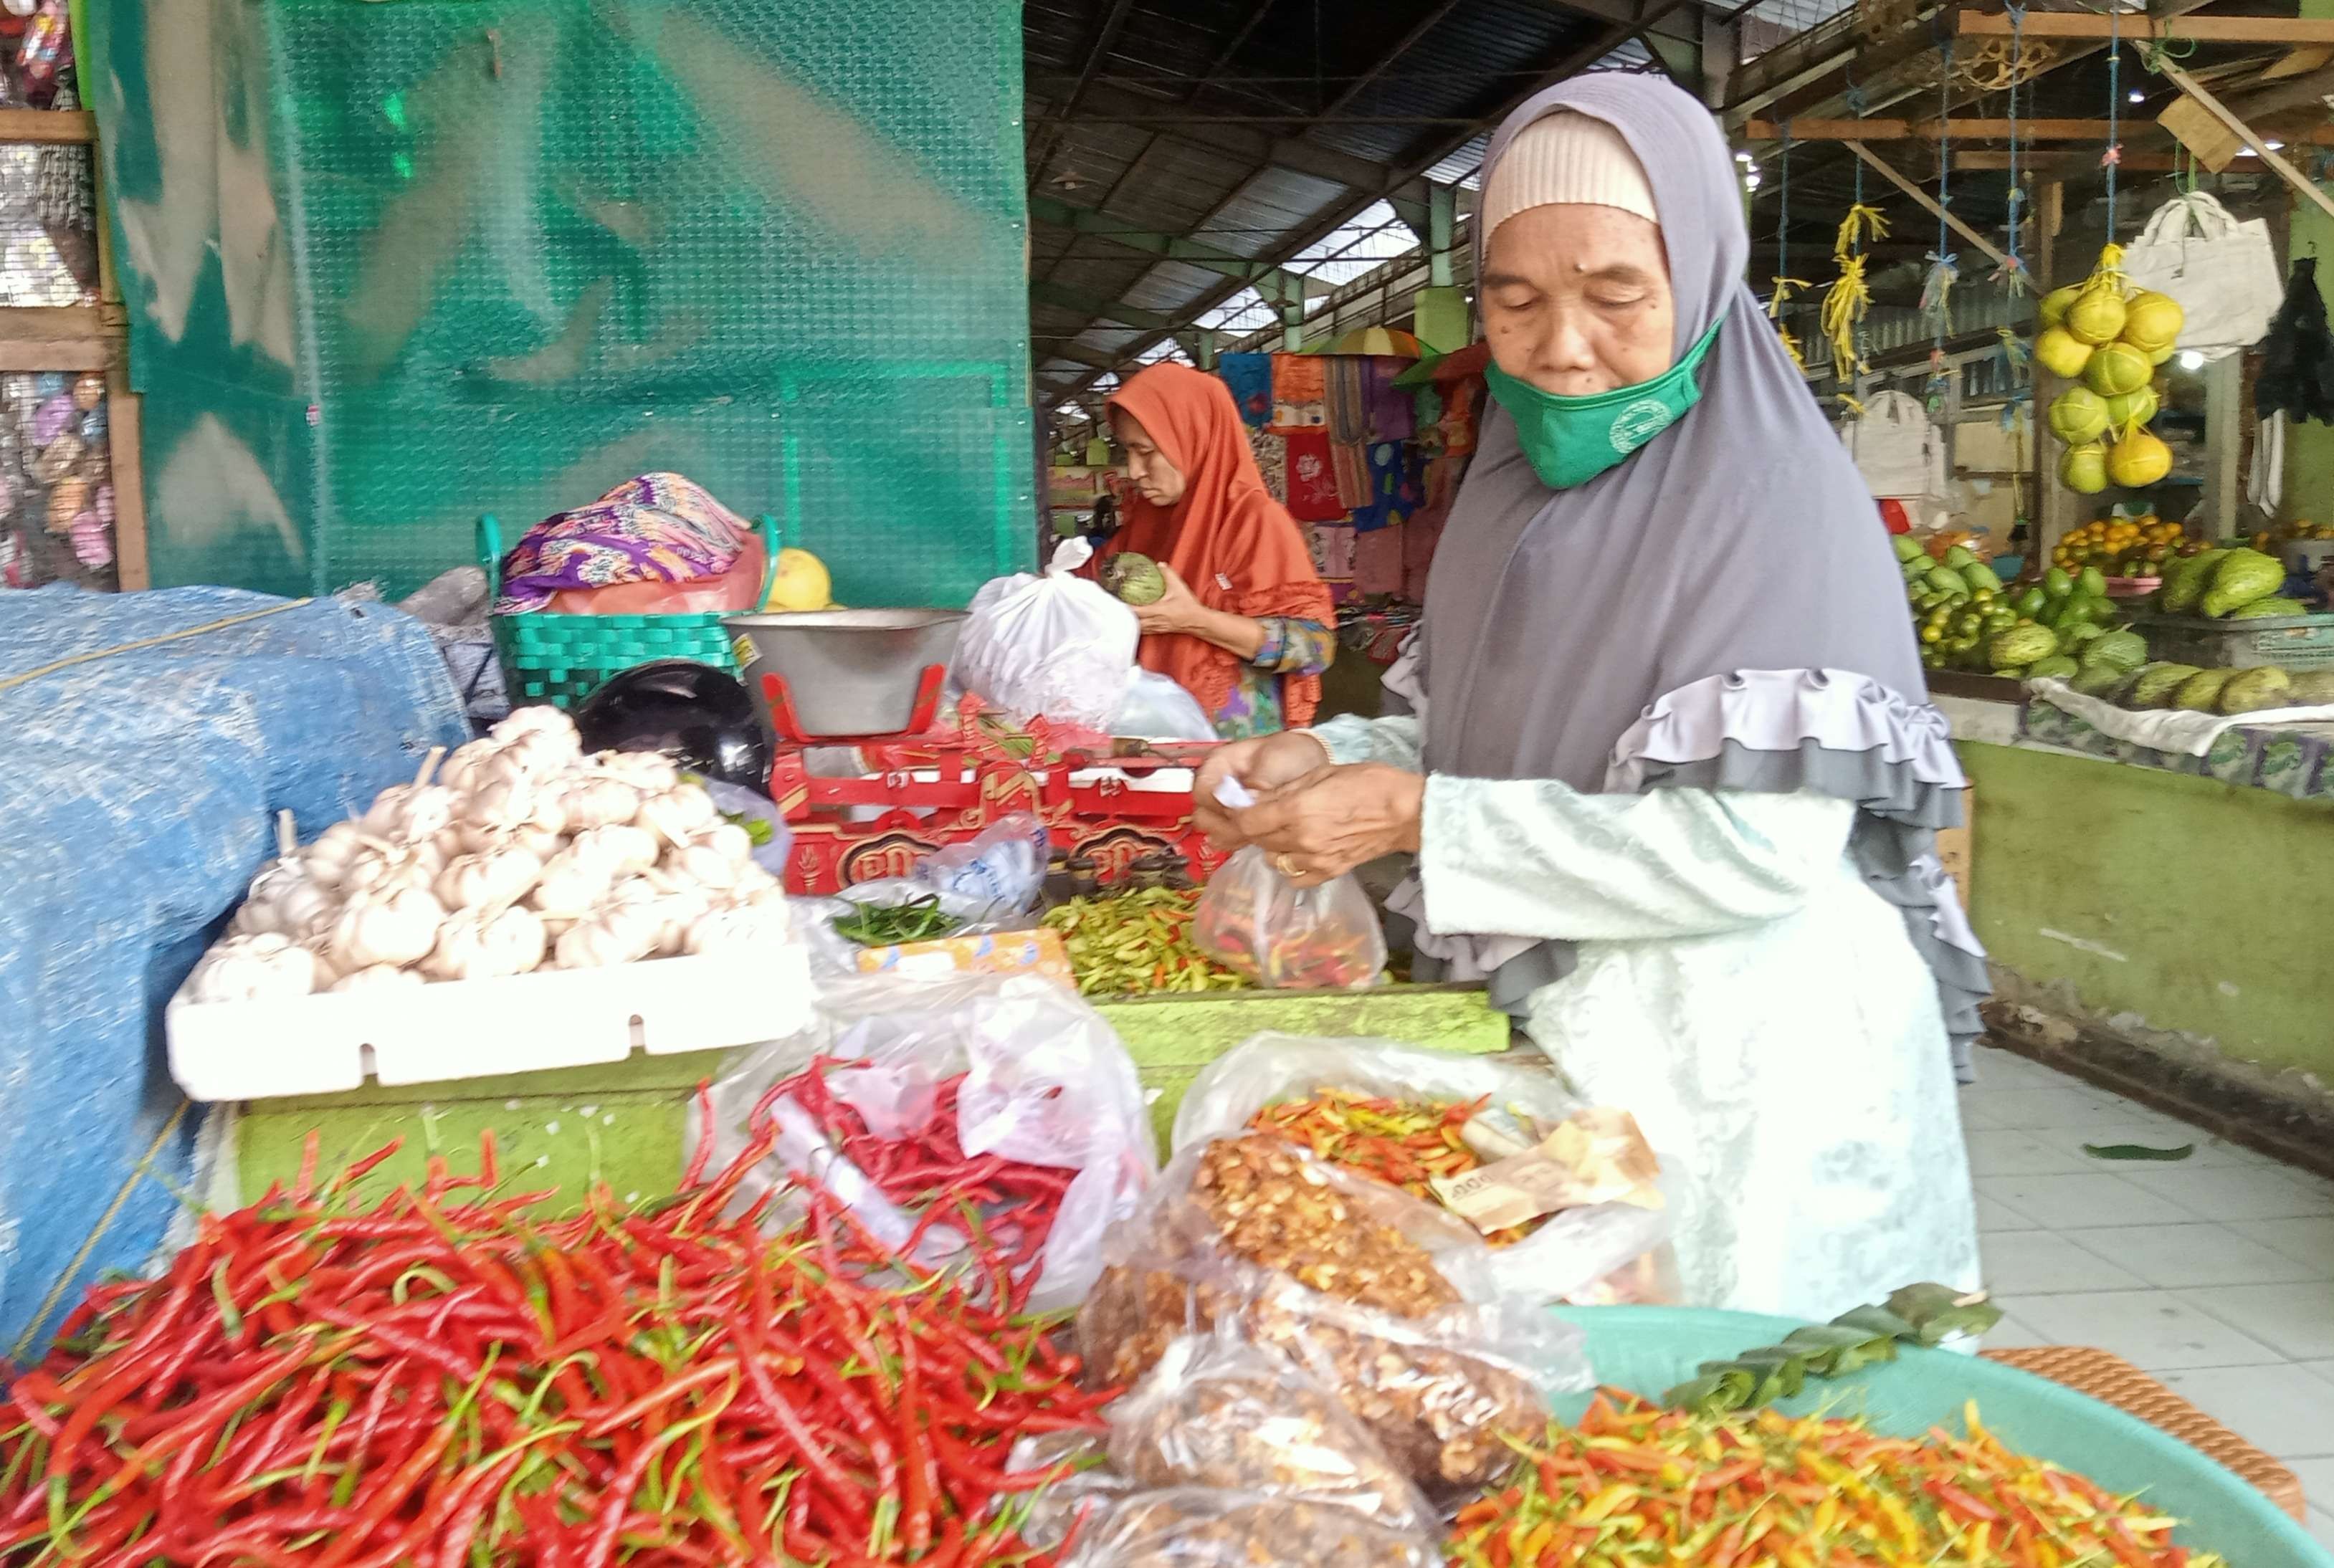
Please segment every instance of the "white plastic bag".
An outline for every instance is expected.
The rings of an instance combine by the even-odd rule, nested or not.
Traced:
[[[1317,1038],[1268,1032],[1256,1034],[1200,1070],[1179,1108],[1171,1140],[1171,1154],[1246,1130],[1259,1110],[1335,1088],[1388,1098],[1468,1101],[1490,1096],[1492,1106],[1544,1121],[1560,1121],[1581,1108],[1549,1072],[1533,1072],[1486,1057],[1457,1054],[1367,1038]],[[1533,1303],[1554,1303],[1665,1304],[1660,1285],[1673,1277],[1668,1211],[1613,1201],[1551,1215],[1523,1240],[1490,1251],[1488,1268],[1497,1298]]]
[[[2176,197],[2153,214],[2141,236],[2124,250],[2123,270],[2132,284],[2168,295],[2183,308],[2185,320],[2175,345],[2212,361],[2260,341],[2283,299],[2283,283],[2266,222],[2260,218],[2238,221],[2209,193],[2200,191]]]
[[[927,1267],[943,1268],[965,1256],[969,1239],[950,1223],[921,1224],[829,1141],[796,1095],[769,1092],[821,1057],[866,1065],[829,1072],[827,1087],[882,1139],[927,1121],[941,1083],[960,1073],[956,1131],[968,1159],[989,1154],[1073,1173],[1042,1249],[1035,1256],[1027,1308],[1041,1313],[1076,1305],[1100,1272],[1104,1236],[1131,1216],[1156,1169],[1150,1119],[1133,1063],[1102,1015],[1059,985],[1033,976],[969,976],[931,984],[884,975],[833,979],[822,985],[815,1023],[801,1034],[760,1045],[729,1066],[710,1088],[716,1133],[710,1165],[718,1170],[735,1159],[766,1121],[778,1129],[777,1149],[740,1186],[746,1200],[792,1180],[821,1184],[882,1243]],[[782,1201],[775,1223],[795,1217]]]
[[[1863,413],[1842,423],[1841,437],[1871,495],[1876,498],[1917,498],[1944,494],[1943,437],[1920,400],[1905,392],[1892,390],[1879,392],[1866,400]]]
[[[1172,678],[1146,669],[1138,669],[1107,731],[1113,736],[1154,741],[1212,741],[1219,738],[1212,723],[1195,697]]]
[[[1037,715],[1094,730],[1107,730],[1126,693],[1133,669],[1140,627],[1133,611],[1095,582],[1074,575],[1093,556],[1092,545],[1080,537],[1058,544],[1043,576],[1020,573],[992,580],[975,593],[959,640],[952,671],[968,691],[1021,723]]]

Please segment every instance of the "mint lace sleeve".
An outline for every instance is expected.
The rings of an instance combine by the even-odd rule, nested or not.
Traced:
[[[1550,780],[1497,781],[1436,775],[1428,777],[1419,863],[1430,929],[1577,942],[1695,937],[1745,929],[1798,910],[1821,880],[1837,874],[1857,810],[1851,803],[1815,792],[1773,794],[1677,788],[1632,794],[1587,794]]]
[[[1340,765],[1373,762],[1387,764],[1412,772],[1422,772],[1423,740],[1419,719],[1409,715],[1372,719],[1347,715],[1311,726],[1309,732],[1326,745],[1333,761]]]

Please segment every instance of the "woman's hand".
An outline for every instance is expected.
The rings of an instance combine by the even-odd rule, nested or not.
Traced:
[[[1143,635],[1177,634],[1195,634],[1209,612],[1187,584],[1172,568],[1162,562],[1157,564],[1166,584],[1163,596],[1150,605],[1132,606]]]
[[[1260,797],[1329,767],[1326,746],[1303,731],[1288,731],[1228,743],[1213,748],[1196,775],[1193,787],[1196,824],[1222,849],[1235,849],[1247,842],[1230,811],[1216,801],[1216,785],[1226,777],[1237,778]]]
[[[1243,660],[1254,659],[1265,642],[1265,628],[1257,619],[1206,607],[1174,570],[1162,562],[1159,566],[1167,588],[1162,598],[1151,605],[1131,606],[1143,636],[1176,634],[1191,636],[1230,652]]]
[[[1275,869],[1299,887],[1316,886],[1384,854],[1418,850],[1425,777],[1382,763],[1328,766],[1275,790],[1256,806],[1230,814],[1240,839],[1262,846]]]

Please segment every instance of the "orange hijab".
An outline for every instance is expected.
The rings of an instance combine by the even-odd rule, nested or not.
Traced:
[[[1129,487],[1122,499],[1123,524],[1104,552],[1134,551],[1171,566],[1203,605],[1248,617],[1289,617],[1330,624],[1335,614],[1328,591],[1316,571],[1300,528],[1267,491],[1231,394],[1218,378],[1183,365],[1160,362],[1130,378],[1107,401],[1139,422],[1187,483],[1182,498],[1172,507],[1160,507]],[[1182,684],[1211,717],[1220,713],[1237,687],[1241,661],[1233,654],[1187,634],[1144,636],[1140,646],[1140,663]],[[1308,722],[1318,706],[1321,683],[1316,676],[1288,676],[1283,684],[1283,722],[1293,727]]]

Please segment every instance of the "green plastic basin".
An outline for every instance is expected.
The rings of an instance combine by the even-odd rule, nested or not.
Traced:
[[[1899,1359],[1830,1382],[1815,1381],[1780,1409],[1863,1418],[1888,1435],[1916,1435],[1935,1425],[1959,1432],[1964,1402],[1975,1400],[1982,1421],[2013,1449],[2075,1469],[2117,1492],[2146,1492],[2158,1510],[2186,1521],[2175,1538],[2193,1550],[2218,1552],[2235,1568],[2334,1568],[2334,1558],[2259,1491],[2203,1454],[2120,1410],[2016,1369],[1948,1352],[1909,1349]],[[1561,1316],[1583,1328],[1598,1380],[1652,1397],[1693,1375],[1697,1364],[1776,1342],[1798,1323],[1790,1320],[1696,1308],[1558,1308]],[[1576,1416],[1587,1400],[1581,1395],[1561,1414]]]

